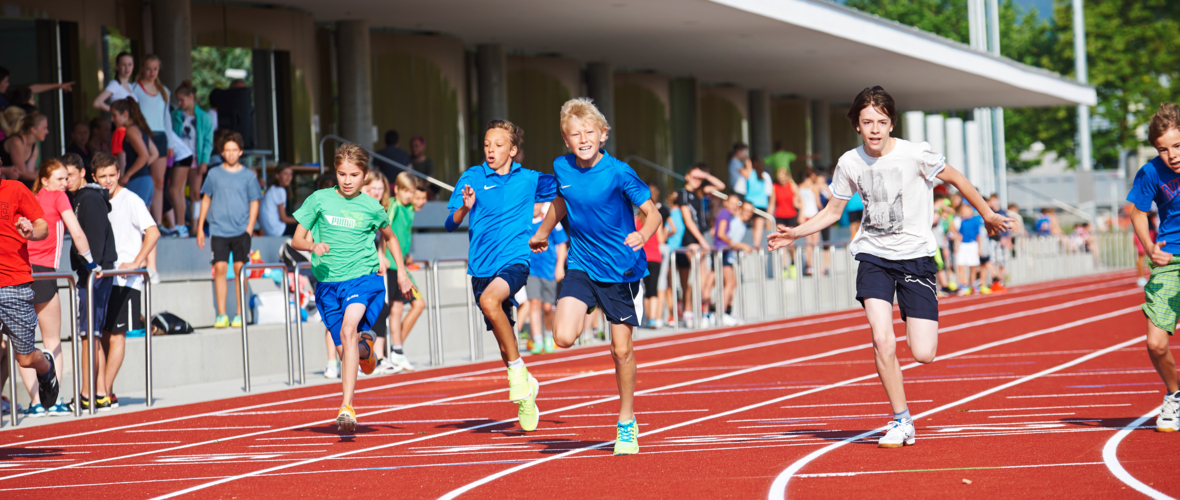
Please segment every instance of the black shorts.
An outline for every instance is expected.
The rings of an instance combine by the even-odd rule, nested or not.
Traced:
[[[150,139],[156,146],[159,154],[159,158],[163,159],[167,157],[168,141],[166,132],[153,132]]]
[[[647,263],[648,275],[643,278],[644,288],[644,298],[654,298],[658,296],[658,282],[660,274],[661,263],[648,261]]]
[[[251,235],[246,232],[240,235],[232,237],[225,237],[211,236],[211,242],[213,253],[213,262],[229,262],[230,254],[232,253],[234,262],[241,262],[246,263],[250,262]]]
[[[107,312],[103,329],[104,332],[115,334],[126,333],[130,331],[144,329],[144,323],[141,310],[141,291],[134,288],[115,285],[111,287],[111,292],[108,303]]]
[[[591,308],[600,306],[610,324],[626,324],[639,327],[639,319],[643,315],[642,288],[642,280],[628,283],[616,283],[598,282],[591,279],[587,273],[581,270],[570,270],[564,278],[558,300],[568,297],[576,298]]]
[[[830,241],[830,227],[825,227],[820,231],[821,237],[821,241],[826,243]]]
[[[386,282],[386,300],[378,317],[371,328],[375,335],[379,337],[387,337],[388,333],[388,319],[391,312],[391,307],[394,302],[400,299],[404,305],[412,303],[413,297],[407,298],[400,294],[400,286],[398,282],[396,270],[388,269],[385,276]]]
[[[781,225],[789,227],[793,227],[798,226],[798,217],[776,217],[776,225]]]
[[[863,218],[863,210],[848,211],[849,221],[852,222],[861,222]]]
[[[509,285],[509,294],[507,299],[502,302],[502,307],[511,326],[516,324],[513,315],[513,307],[519,305],[514,298],[521,288],[526,286],[530,268],[525,264],[513,264],[499,271],[496,275],[489,277],[471,277],[473,294],[477,305],[480,303],[480,299],[485,289],[497,278],[503,279]],[[485,324],[488,331],[493,330],[492,323],[484,316]]]
[[[174,163],[174,167],[180,167],[191,168],[193,165],[193,160],[194,156],[190,156]]]
[[[856,299],[863,304],[865,299],[871,298],[883,300],[892,304],[895,293],[903,321],[910,317],[938,321],[937,283],[935,277],[937,266],[932,257],[903,260],[886,260],[870,254],[860,253],[855,258],[860,262],[856,278]]]
[[[35,280],[31,285],[34,295],[33,304],[42,304],[50,301],[58,293],[57,280]],[[56,269],[44,266],[32,265],[32,273],[56,272]]]

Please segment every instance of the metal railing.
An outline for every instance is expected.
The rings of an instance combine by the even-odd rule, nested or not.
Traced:
[[[427,271],[427,286],[429,295],[434,305],[428,305],[429,341],[431,366],[442,366],[445,362],[443,339],[441,289],[439,274],[443,267],[463,269],[464,273],[465,288],[464,301],[467,312],[468,343],[470,361],[476,361],[482,358],[482,339],[475,324],[478,318],[475,313],[476,309],[471,291],[470,279],[466,274],[468,259],[462,258],[448,258],[429,260]]]
[[[248,304],[246,297],[246,288],[249,272],[255,270],[277,269],[282,272],[281,284],[284,298],[283,304],[285,323],[285,327],[288,385],[294,385],[294,373],[295,361],[292,347],[291,302],[290,297],[291,289],[288,279],[287,266],[281,263],[265,264],[248,264],[242,266],[239,273],[235,273],[239,295],[237,303],[243,317],[241,324],[244,388],[247,393],[251,392],[250,373],[250,363],[248,333],[248,322],[245,318]],[[300,384],[305,383],[305,374],[300,359]],[[303,339],[301,335],[298,341],[300,347],[300,356],[302,359],[302,349]]]
[[[686,180],[684,176],[672,170],[637,155],[629,155],[622,160],[629,165],[632,160],[637,161],[643,165],[658,171],[664,174],[672,177],[682,182]],[[773,228],[775,223],[775,218],[770,214],[761,209],[755,208],[753,210],[755,214],[768,220]],[[728,196],[724,192],[718,191],[714,191],[709,195],[715,196],[722,200],[727,200]]]
[[[126,270],[102,270],[102,278],[111,278],[119,276],[138,276],[142,278],[145,324],[145,366],[146,406],[150,408],[153,404],[153,336],[151,330],[152,309],[151,286],[149,273],[145,268]],[[97,273],[92,272],[88,275],[87,284],[87,327],[89,374],[89,415],[95,415],[97,406],[96,397],[97,371],[95,349],[95,320],[94,289]],[[79,406],[77,399],[74,406]]]
[[[430,183],[452,192],[454,191],[454,186],[445,183],[433,177],[414,170],[408,166],[379,154],[372,150],[361,145],[369,153],[370,157],[386,162],[405,172],[408,172]],[[319,142],[320,164],[320,175],[324,173],[328,157],[325,154],[324,144],[328,140],[333,140],[339,143],[356,143],[340,136],[329,134],[323,135]],[[388,179],[392,183],[394,179]]]
[[[77,293],[76,278],[73,273],[59,272],[46,272],[42,273],[32,273],[32,278],[36,281],[50,280],[55,281],[62,279],[67,281],[69,293],[69,325],[72,339],[71,343],[73,367],[73,383],[74,401],[78,401],[81,395],[80,390],[81,385],[80,346],[76,340],[77,336]],[[8,351],[9,375],[9,399],[12,406],[10,413],[10,421],[12,426],[16,426],[18,422],[16,407],[17,397],[17,379],[19,375],[15,355],[15,349],[10,345]],[[75,417],[81,416],[80,405],[74,403],[72,411]],[[63,381],[59,380],[59,387]]]
[[[302,316],[303,304],[300,298],[300,287],[302,282],[300,278],[302,275],[301,271],[304,267],[310,271],[312,267],[310,262],[296,262],[294,268],[294,276],[295,282],[289,286],[288,290],[295,294],[295,310],[291,313],[296,316],[294,320],[295,325],[297,354],[298,358],[299,376],[299,381],[301,385],[305,385],[307,373],[305,366],[305,362],[304,345],[305,341]],[[288,301],[287,307],[291,308],[291,301]]]

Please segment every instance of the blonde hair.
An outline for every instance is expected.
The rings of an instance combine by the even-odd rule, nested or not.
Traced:
[[[62,162],[55,158],[51,158],[42,162],[39,169],[37,178],[34,181],[32,192],[35,194],[39,192],[43,187],[42,180],[50,177],[55,170],[67,168]]]
[[[418,181],[416,177],[408,172],[402,172],[396,176],[395,181],[396,186],[399,190],[416,191],[418,186]]]
[[[353,143],[345,143],[340,146],[335,154],[334,164],[337,169],[346,162],[351,163],[367,173],[369,172],[369,163],[370,159],[367,151],[360,145]]]
[[[585,97],[580,97],[566,101],[563,105],[560,112],[560,126],[563,131],[567,123],[574,118],[597,125],[603,132],[608,132],[611,128],[605,117],[595,105],[592,99]]]
[[[363,186],[367,186],[374,181],[378,181],[382,183],[384,187],[383,193],[379,199],[381,206],[388,209],[390,202],[390,185],[386,176],[379,171],[374,170],[372,171],[368,171],[364,180]]]
[[[13,135],[17,133],[23,120],[26,116],[26,112],[18,106],[10,106],[0,114],[0,127],[6,135]]]
[[[136,81],[141,81],[148,62],[154,61],[162,65],[160,58],[153,54],[145,56],[143,63],[140,67],[136,76]],[[162,92],[163,100],[167,106],[170,98],[168,90],[160,80],[157,71],[157,75],[153,83],[158,92]]]
[[[1150,144],[1154,147],[1156,141],[1170,129],[1176,129],[1180,130],[1180,108],[1174,103],[1164,103],[1151,119],[1149,125],[1148,139]]]
[[[523,139],[524,132],[522,128],[507,120],[501,119],[497,119],[489,122],[485,128],[485,136],[489,130],[497,129],[504,130],[509,134],[511,143],[515,147],[520,147],[523,143],[524,137]]]

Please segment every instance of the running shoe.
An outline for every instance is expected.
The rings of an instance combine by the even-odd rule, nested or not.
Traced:
[[[723,314],[722,319],[722,324],[725,326],[734,326],[742,324],[742,321],[734,317],[729,314]]]
[[[96,404],[96,410],[102,412],[108,412],[112,409],[111,405],[111,401],[109,396],[103,396],[97,397]]]
[[[1160,413],[1157,417],[1157,431],[1162,432],[1175,432],[1180,429],[1180,398],[1180,390],[1174,394],[1165,395],[1163,404]]]
[[[39,418],[47,416],[47,412],[45,408],[39,404],[31,404],[29,408],[21,412],[21,417],[26,418]]]
[[[40,350],[49,365],[49,370],[44,376],[40,375],[37,376],[39,387],[38,395],[40,399],[42,408],[47,410],[57,401],[60,389],[55,370],[55,364],[52,352],[44,349]]]
[[[225,328],[229,326],[229,319],[227,315],[221,314],[223,315],[217,315],[214,324],[214,328]]]
[[[638,436],[639,431],[637,419],[633,417],[629,423],[617,422],[617,431],[613,454],[616,455],[634,455],[639,453]]]
[[[339,431],[345,433],[353,433],[357,424],[356,414],[351,405],[345,405],[340,408],[336,421]]]
[[[536,340],[530,339],[528,342],[528,349],[530,353],[535,355],[540,354],[544,351],[544,346],[542,341],[538,339]]]
[[[84,396],[80,396],[80,399],[76,400],[74,404],[77,404],[81,412],[85,413],[89,411],[90,407],[90,400]]]
[[[518,417],[522,430],[529,432],[536,430],[539,420],[539,409],[536,404],[535,400],[539,392],[539,385],[537,381],[534,377],[530,376],[528,380],[530,394],[525,398],[517,402],[518,406]]]
[[[328,379],[336,379],[340,377],[340,368],[338,362],[333,361],[327,364],[324,370],[324,377]]]
[[[360,333],[359,351],[359,367],[365,375],[369,375],[373,373],[376,368],[377,358],[374,349],[375,340],[373,332],[368,331],[364,331]]]
[[[0,396],[0,414],[7,415],[11,410],[11,406],[7,398],[7,397]]]
[[[187,226],[180,226],[177,230],[175,237],[182,238],[189,238],[190,236],[189,230]]]
[[[396,371],[401,372],[412,372],[416,369],[404,354],[393,353],[390,357],[392,359],[391,363],[395,366]]]
[[[528,398],[532,392],[532,384],[535,380],[529,373],[526,366],[517,368],[509,367],[507,370],[510,389],[509,396],[509,402],[517,402]]]
[[[993,293],[993,292],[992,288],[985,285],[981,285],[979,288],[979,293],[985,295]]]
[[[68,416],[72,413],[70,407],[59,399],[48,411],[48,415],[53,416]]]
[[[230,324],[230,326],[236,328],[240,328],[242,325],[243,320],[242,319],[241,315],[235,315],[232,320]]]
[[[156,270],[149,269],[149,280],[151,284],[155,285],[159,284],[161,280],[159,274]]]
[[[553,337],[544,337],[544,353],[554,353],[556,350],[556,346]]]
[[[113,393],[112,392],[109,396],[111,408],[118,408],[119,406],[118,400],[117,396]]]
[[[991,287],[993,293],[1002,293],[1007,291],[1007,288],[1003,284],[1003,283],[999,281],[995,281]]]
[[[904,446],[915,445],[915,430],[912,419],[907,418],[900,421],[896,420],[892,421],[886,434],[879,439],[878,444],[879,448],[898,448]]]

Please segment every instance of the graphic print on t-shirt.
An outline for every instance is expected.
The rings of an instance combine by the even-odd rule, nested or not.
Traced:
[[[861,228],[869,234],[879,235],[896,233],[902,231],[904,218],[901,168],[894,166],[884,166],[872,170],[861,175],[857,186],[865,206]]]

